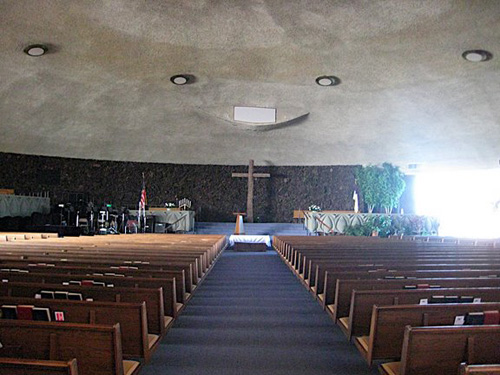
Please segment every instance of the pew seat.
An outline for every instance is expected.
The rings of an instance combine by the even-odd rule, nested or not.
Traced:
[[[369,336],[357,336],[359,337],[355,337],[356,343],[360,345],[363,350],[363,351],[368,352],[369,348]]]
[[[128,360],[123,360],[123,371],[124,375],[133,375],[138,369],[140,365],[140,363],[136,361]]]
[[[345,329],[346,330],[350,329],[349,328],[349,317],[341,317],[343,318],[339,318],[338,321],[339,325]]]
[[[385,375],[400,375],[400,362],[388,362],[390,363],[385,363],[381,365],[381,373]]]

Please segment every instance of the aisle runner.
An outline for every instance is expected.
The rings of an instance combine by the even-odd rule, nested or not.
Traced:
[[[353,345],[348,343],[345,337],[284,264],[275,252],[257,253],[235,253],[226,251],[219,260],[153,356],[153,360],[142,369],[141,375],[173,374],[178,375],[217,375],[260,375],[329,374],[336,375],[379,374],[375,367],[370,371]]]

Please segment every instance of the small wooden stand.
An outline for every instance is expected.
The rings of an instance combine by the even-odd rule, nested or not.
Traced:
[[[245,233],[243,221],[243,216],[247,215],[245,214],[247,213],[234,213],[232,214],[236,215],[236,224],[234,234],[237,235],[244,235]]]

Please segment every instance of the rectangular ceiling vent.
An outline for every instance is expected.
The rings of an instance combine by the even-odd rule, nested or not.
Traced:
[[[271,123],[276,123],[276,108],[250,107],[238,106],[234,106],[234,121],[238,121],[243,122],[256,124]]]

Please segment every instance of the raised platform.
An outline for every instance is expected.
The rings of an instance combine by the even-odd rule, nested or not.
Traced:
[[[293,223],[248,223],[244,222],[245,230],[245,235],[301,235],[303,236],[308,234],[305,229],[303,224]],[[234,222],[196,222],[195,227],[195,234],[221,234],[229,236],[234,234],[235,224]]]

